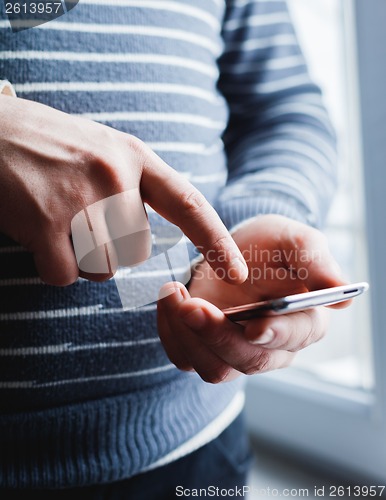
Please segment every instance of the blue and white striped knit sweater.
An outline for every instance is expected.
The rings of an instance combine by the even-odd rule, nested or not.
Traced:
[[[279,213],[317,226],[323,221],[334,186],[335,157],[332,132],[317,87],[310,81],[284,2],[279,0],[156,0],[81,0],[77,7],[59,19],[33,29],[13,34],[5,17],[4,4],[0,1],[0,78],[10,79],[20,97],[38,101],[72,114],[80,114],[135,135],[149,144],[165,161],[190,179],[212,202],[229,228],[256,214]],[[241,409],[243,380],[216,386],[204,383],[196,374],[178,372],[168,360],[157,336],[155,307],[151,305],[132,313],[122,311],[114,280],[99,285],[82,280],[64,289],[40,284],[30,254],[2,235],[0,245],[0,487],[52,487],[81,485],[118,480],[178,458],[213,439],[228,425]],[[157,269],[140,275],[134,271],[127,277],[139,293],[154,273],[163,274],[168,281],[168,270]]]

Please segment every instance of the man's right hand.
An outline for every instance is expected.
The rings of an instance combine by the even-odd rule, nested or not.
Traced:
[[[210,263],[214,270],[225,269],[225,275],[235,283],[242,283],[247,277],[247,267],[239,250],[215,211],[201,193],[184,178],[159,158],[153,151],[137,138],[98,123],[64,113],[35,102],[0,95],[0,231],[19,243],[34,254],[36,266],[41,279],[48,284],[62,286],[71,284],[79,277],[79,271],[71,241],[71,221],[77,213],[98,201],[134,188],[139,188],[144,202],[148,203],[161,215],[179,227],[205,255],[210,251]],[[89,279],[99,280],[100,276],[87,275]]]

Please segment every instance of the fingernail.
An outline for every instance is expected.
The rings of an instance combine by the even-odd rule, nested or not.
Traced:
[[[233,259],[230,264],[230,272],[232,271],[237,275],[234,277],[246,279],[248,275],[248,268],[246,264],[243,260],[238,257],[234,259]],[[231,278],[233,278],[232,275]]]
[[[182,302],[185,298],[183,292],[179,287],[175,286],[176,287],[172,287],[161,290],[159,297],[159,299],[165,299],[168,304],[178,303]]]
[[[270,343],[273,339],[274,337],[274,333],[272,329],[269,329],[266,331],[251,343],[256,344],[262,345]]]
[[[204,312],[201,308],[197,308],[185,316],[181,318],[184,323],[189,327],[194,330],[199,330],[203,328],[206,322],[206,316]]]

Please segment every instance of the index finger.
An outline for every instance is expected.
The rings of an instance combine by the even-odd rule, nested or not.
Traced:
[[[248,269],[244,259],[239,249],[215,210],[206,199],[201,192],[182,176],[170,167],[150,149],[146,147],[146,155],[143,159],[143,170],[141,182],[141,192],[145,201],[161,215],[171,222],[177,225],[199,249],[218,276],[228,282],[239,283],[244,282],[248,274]]]

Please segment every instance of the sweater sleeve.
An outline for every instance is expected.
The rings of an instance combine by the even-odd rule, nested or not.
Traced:
[[[228,228],[233,228],[247,219],[260,214],[271,213],[281,214],[320,228],[324,222],[336,184],[336,171],[337,163],[334,134],[326,111],[323,105],[320,89],[311,81],[302,52],[299,46],[285,1],[231,0],[227,3],[222,33],[224,42],[224,50],[219,60],[220,73],[219,88],[229,105],[229,122],[223,138],[228,160],[228,179],[217,200],[216,208]]]

